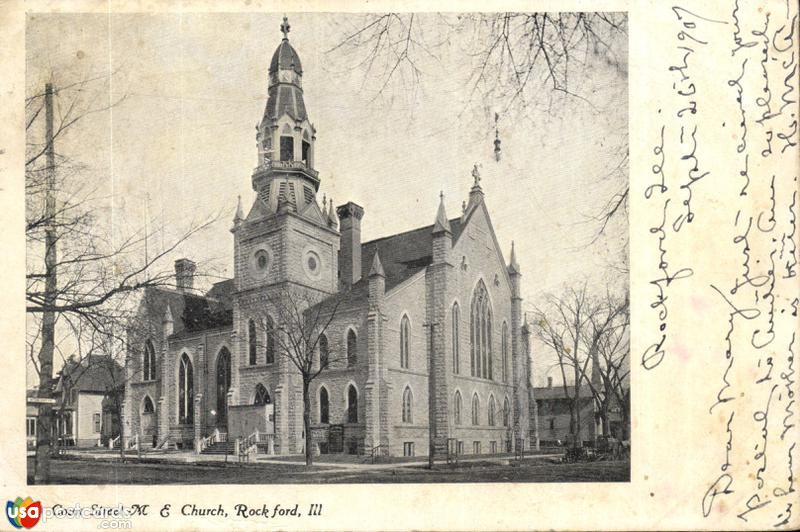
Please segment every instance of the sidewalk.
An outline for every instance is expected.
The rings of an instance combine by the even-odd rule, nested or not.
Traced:
[[[240,463],[235,456],[215,455],[196,454],[191,451],[168,451],[164,452],[152,451],[144,452],[140,455],[134,451],[127,451],[125,455],[126,460],[144,463],[173,463],[207,465],[212,465],[225,463],[236,464]],[[418,460],[402,462],[378,463],[323,462],[315,461],[314,466],[329,472],[340,472],[358,470],[380,470],[426,466],[429,462],[425,456]],[[66,451],[66,456],[73,459],[101,461],[116,461],[120,459],[119,450],[113,451],[105,449],[78,449]],[[276,459],[268,455],[256,455],[248,462],[241,462],[241,464],[253,466],[263,464],[290,466],[306,466],[302,455],[297,455],[297,460]],[[513,455],[478,456],[460,458],[458,463],[491,462],[505,465],[514,461]],[[561,454],[536,454],[524,456],[523,461],[544,460],[561,457]],[[435,465],[446,465],[446,460],[436,460]]]

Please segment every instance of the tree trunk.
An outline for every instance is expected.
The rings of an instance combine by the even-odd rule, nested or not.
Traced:
[[[46,308],[52,308],[56,302],[57,278],[56,234],[54,229],[55,205],[55,152],[53,144],[53,86],[47,83],[45,96],[46,118],[47,183],[45,212],[49,226],[45,233],[45,285],[44,302]],[[53,364],[55,332],[55,314],[53,310],[45,310],[42,315],[42,342],[39,354],[39,397],[48,399],[52,397]],[[39,408],[34,480],[36,484],[45,483],[49,480],[49,475],[52,422],[52,406],[44,405]]]
[[[125,462],[125,445],[124,447],[125,430],[123,421],[122,416],[121,408],[117,401],[115,401],[115,408],[116,408],[119,420],[120,434],[119,433],[120,453],[120,457],[121,461]]]
[[[311,466],[313,463],[312,440],[311,433],[311,409],[309,392],[310,384],[307,380],[303,379],[303,416],[305,439],[305,456],[306,466]]]

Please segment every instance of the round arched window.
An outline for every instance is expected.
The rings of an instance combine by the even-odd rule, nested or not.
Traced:
[[[307,275],[312,278],[316,278],[320,276],[322,263],[319,255],[316,251],[308,249],[305,253],[303,260],[303,267]]]
[[[251,260],[251,269],[254,275],[259,278],[263,278],[267,276],[271,262],[271,257],[269,251],[263,247],[256,250],[253,254]]]

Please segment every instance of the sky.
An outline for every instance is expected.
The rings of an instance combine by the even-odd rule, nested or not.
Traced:
[[[612,236],[592,242],[598,227],[586,218],[598,213],[620,183],[604,179],[619,163],[619,148],[627,137],[627,80],[600,67],[584,72],[589,103],[569,98],[549,107],[546,87],[526,113],[501,113],[499,127],[503,155],[498,163],[493,158],[494,110],[503,110],[499,102],[471,100],[466,81],[475,66],[468,36],[452,35],[430,55],[419,55],[420,81],[413,84],[403,71],[381,91],[380,70],[367,78],[356,54],[335,46],[363,20],[363,15],[323,14],[289,14],[291,42],[301,57],[306,108],[317,130],[314,159],[321,178],[320,192],[339,205],[351,200],[364,207],[363,241],[433,223],[442,191],[449,218],[458,216],[472,184],[472,166],[479,163],[486,202],[506,260],[513,240],[523,275],[524,307],[529,310],[543,302],[544,296],[585,278],[601,292],[620,275],[608,266],[620,260],[619,242],[627,230],[625,219],[608,228]],[[148,224],[165,233],[148,246],[157,249],[193,222],[221,212],[222,221],[182,245],[168,260],[188,256],[221,278],[232,275],[233,238],[229,231],[238,196],[248,208],[254,197],[249,178],[256,163],[255,129],[265,107],[268,63],[282,36],[279,30],[282,14],[31,14],[27,26],[27,80],[29,94],[51,79],[62,87],[77,79],[95,79],[83,94],[92,102],[114,102],[110,109],[89,115],[63,138],[56,149],[86,167],[81,177],[98,190],[97,214],[121,237]],[[443,28],[433,14],[418,19],[433,42]],[[546,380],[544,371],[535,380]],[[619,50],[626,57],[625,42]]]

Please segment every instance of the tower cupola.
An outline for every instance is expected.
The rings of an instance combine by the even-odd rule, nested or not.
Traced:
[[[299,55],[289,41],[290,24],[285,16],[280,27],[283,37],[272,57],[268,72],[268,96],[263,116],[257,127],[258,164],[253,173],[252,182],[253,188],[273,213],[277,210],[279,197],[284,197],[299,206],[313,202],[319,186],[318,172],[314,168],[314,143],[316,139],[316,131],[308,116],[303,96],[302,81],[303,70]]]

